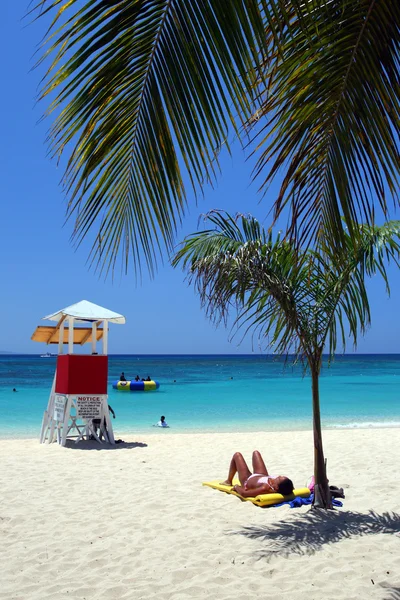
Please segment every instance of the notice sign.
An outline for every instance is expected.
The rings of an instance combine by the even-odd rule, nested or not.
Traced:
[[[100,418],[101,416],[102,396],[83,396],[77,396],[77,416],[83,419],[93,419]]]
[[[55,396],[54,405],[54,420],[59,421],[63,421],[64,419],[65,408],[66,398],[65,396],[57,395]]]

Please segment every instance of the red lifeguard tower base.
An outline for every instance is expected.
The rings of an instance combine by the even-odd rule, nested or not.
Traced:
[[[61,394],[77,394],[81,395],[92,394],[107,394],[108,364],[108,356],[73,355],[59,355],[57,358],[55,392]]]

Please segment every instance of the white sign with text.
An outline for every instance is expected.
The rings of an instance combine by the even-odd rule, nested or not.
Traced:
[[[53,415],[54,420],[59,421],[63,421],[65,413],[66,397],[61,395],[57,395],[55,396],[54,405],[54,417]]]
[[[97,419],[101,417],[101,411],[103,396],[87,395],[77,396],[77,416],[83,419]]]

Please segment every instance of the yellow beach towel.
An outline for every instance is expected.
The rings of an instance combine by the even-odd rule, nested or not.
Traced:
[[[243,497],[235,491],[233,490],[233,486],[225,485],[221,484],[219,479],[207,482],[204,482],[203,485],[239,497],[243,501],[249,501],[256,505],[261,507],[270,506],[286,501],[292,500],[296,497],[308,498],[312,492],[307,488],[300,488],[294,489],[292,494],[285,496],[279,493],[259,495],[255,497]],[[239,480],[234,480],[232,485],[240,485]]]

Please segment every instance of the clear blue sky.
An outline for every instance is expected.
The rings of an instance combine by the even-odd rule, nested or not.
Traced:
[[[82,299],[90,300],[127,316],[126,326],[110,326],[110,353],[244,353],[252,351],[252,342],[248,338],[238,348],[236,342],[229,343],[227,330],[221,328],[217,330],[206,320],[193,290],[187,287],[182,272],[172,269],[166,262],[153,281],[144,275],[142,284],[136,285],[134,274],[104,281],[86,266],[89,243],[75,252],[70,243],[71,224],[64,225],[66,203],[59,184],[63,171],[46,156],[45,135],[50,122],[37,124],[45,105],[35,106],[40,72],[29,72],[34,63],[33,54],[44,30],[43,23],[29,24],[21,21],[28,2],[5,2],[1,23],[2,89],[0,104],[2,119],[0,153],[1,183],[1,237],[0,349],[16,352],[38,353],[46,350],[45,346],[31,342],[30,337],[41,317]],[[222,161],[223,171],[216,190],[206,189],[204,201],[190,203],[190,212],[177,239],[196,230],[199,214],[213,208],[250,212],[263,221],[271,207],[267,198],[260,202],[256,184],[250,185],[251,162],[246,162],[238,146],[232,157],[224,156]],[[400,294],[399,274],[397,268],[391,268],[392,295],[388,300],[381,281],[373,280],[369,286],[373,320],[371,329],[359,345],[358,352],[400,352],[400,331],[398,313]]]

